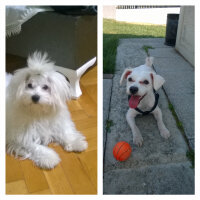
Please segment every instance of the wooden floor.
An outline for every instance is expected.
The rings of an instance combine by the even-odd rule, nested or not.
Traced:
[[[73,100],[68,103],[69,110],[78,130],[82,132],[86,137],[89,145],[87,150],[85,152],[77,153],[70,153],[63,150],[61,146],[56,146],[53,144],[48,145],[58,153],[62,161],[54,170],[42,170],[35,166],[32,161],[28,160],[23,161],[12,157],[6,154],[6,194],[97,194],[97,65],[88,71],[86,73],[81,79],[81,87],[83,94],[78,100]]]

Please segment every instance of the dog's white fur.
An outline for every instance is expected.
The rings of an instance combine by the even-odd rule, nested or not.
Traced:
[[[153,57],[147,57],[146,60],[145,64],[135,68],[131,69],[125,69],[121,77],[120,84],[122,84],[123,80],[127,79],[127,85],[126,90],[127,94],[131,95],[130,88],[133,86],[138,88],[136,95],[141,96],[145,96],[144,97],[140,102],[138,105],[138,108],[144,111],[149,110],[153,107],[155,101],[155,97],[153,91],[153,87],[156,91],[157,90],[163,85],[165,81],[164,78],[157,74],[155,72],[152,68],[153,61]],[[132,131],[134,144],[141,146],[143,142],[143,139],[141,134],[138,128],[135,123],[135,119],[136,115],[141,114],[134,109],[130,108],[129,107],[128,113],[127,111],[126,118],[128,123]],[[165,126],[162,119],[162,113],[158,105],[152,113],[157,121],[157,123],[161,136],[167,139],[171,136],[168,130]],[[144,80],[148,80],[148,84],[143,84]],[[128,81],[131,80],[133,81]]]
[[[70,99],[71,95],[70,85],[66,80],[64,76],[54,70],[54,63],[48,60],[46,52],[43,56],[40,52],[35,52],[31,57],[30,55],[27,61],[28,67],[17,70],[7,86],[6,105],[6,137],[7,151],[9,154],[13,154],[17,157],[19,156],[24,159],[28,158],[34,161],[37,166],[49,169],[53,168],[61,161],[57,153],[47,146],[51,142],[55,142],[61,144],[66,151],[75,151],[80,152],[86,149],[88,145],[84,137],[80,132],[76,130],[75,126],[71,119],[66,103],[66,101]],[[32,98],[35,94],[37,96],[35,103]]]

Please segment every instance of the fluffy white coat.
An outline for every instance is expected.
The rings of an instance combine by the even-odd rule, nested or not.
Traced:
[[[61,161],[57,153],[47,146],[51,142],[55,142],[61,144],[66,151],[84,151],[88,145],[84,137],[80,132],[76,130],[75,126],[71,119],[66,103],[66,101],[70,99],[71,95],[70,85],[63,75],[54,70],[54,63],[48,60],[46,52],[43,56],[40,52],[35,52],[31,57],[30,55],[27,61],[28,67],[17,70],[7,86],[6,93],[6,136],[7,152],[17,157],[19,156],[25,159],[27,158],[33,160],[38,167],[50,169],[53,168]]]

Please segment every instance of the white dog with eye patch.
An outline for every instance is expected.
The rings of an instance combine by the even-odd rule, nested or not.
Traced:
[[[165,81],[164,78],[157,74],[155,72],[152,68],[153,61],[153,57],[147,57],[145,64],[135,68],[131,69],[125,69],[121,77],[120,84],[122,84],[123,80],[127,79],[127,84],[126,91],[129,96],[129,109],[126,115],[127,121],[132,131],[133,137],[133,143],[139,146],[141,146],[143,142],[142,136],[138,128],[135,123],[135,119],[136,115],[141,114],[145,115],[151,113],[152,113],[157,121],[158,128],[160,132],[160,135],[166,139],[170,137],[170,134],[168,130],[165,126],[162,119],[162,113],[160,109],[157,104],[158,104],[159,95],[156,91],[163,85]]]
[[[28,67],[16,71],[13,77],[9,77],[10,81],[8,84],[6,94],[6,137],[7,151],[9,154],[13,154],[17,157],[19,156],[25,159],[27,158],[33,160],[38,167],[50,169],[53,168],[61,161],[57,153],[47,146],[51,142],[55,142],[61,144],[66,151],[75,151],[80,152],[85,150],[88,145],[83,135],[77,131],[74,124],[71,119],[66,103],[66,101],[70,99],[71,93],[70,84],[63,75],[54,70],[54,63],[48,60],[46,53],[42,55],[41,53],[36,52],[31,56],[27,60]]]

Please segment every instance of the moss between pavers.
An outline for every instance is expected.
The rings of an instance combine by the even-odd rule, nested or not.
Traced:
[[[168,106],[170,110],[171,111],[173,116],[174,116],[176,123],[177,126],[182,133],[184,133],[184,129],[181,121],[179,120],[177,115],[172,104],[171,105],[170,101]]]
[[[187,142],[187,139],[185,135],[184,129],[181,121],[179,120],[177,115],[172,104],[169,102],[169,106],[168,106],[176,122],[176,124],[179,129],[185,138]],[[194,150],[190,149],[189,149],[186,154],[186,155],[191,162],[192,166],[193,169],[194,167],[194,161],[195,163],[194,159],[195,161],[194,157],[195,158],[194,154]]]
[[[192,164],[192,168],[194,168],[195,158],[194,150],[190,150],[188,151],[187,151],[186,155],[191,162]]]
[[[112,120],[107,120],[106,123],[106,131],[108,132],[112,131],[110,130],[111,126],[115,125],[114,124]]]
[[[151,46],[145,45],[141,48],[146,52],[147,56],[150,56],[149,51],[149,49],[155,49]]]

